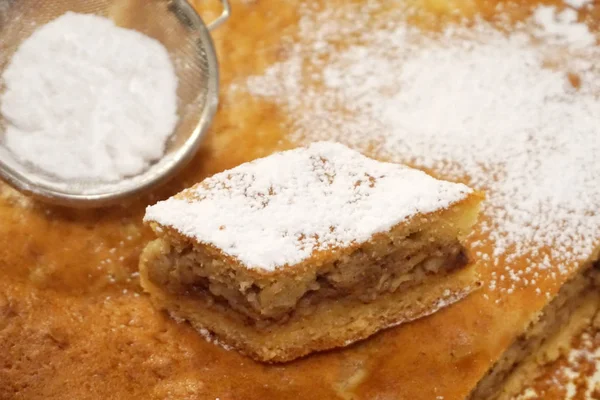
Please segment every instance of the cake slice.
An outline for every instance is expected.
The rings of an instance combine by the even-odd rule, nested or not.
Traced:
[[[143,252],[140,263],[142,284],[158,307],[168,310],[173,317],[187,320],[201,332],[213,335],[220,341],[260,361],[283,362],[317,351],[343,346],[365,338],[384,328],[403,323],[429,314],[464,297],[477,286],[477,276],[460,241],[476,221],[482,196],[465,185],[437,180],[423,172],[400,165],[373,160],[340,144],[321,141],[308,147],[275,154],[215,175],[171,198],[148,208],[145,219],[158,236]]]
[[[468,400],[512,400],[526,384],[533,381],[542,372],[544,364],[554,361],[570,348],[573,339],[591,325],[598,312],[600,301],[600,262],[588,262],[568,281],[564,283],[554,298],[535,316],[531,320],[520,335],[488,371],[469,396]]]

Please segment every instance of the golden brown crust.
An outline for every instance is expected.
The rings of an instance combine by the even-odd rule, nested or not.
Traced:
[[[160,239],[151,242],[144,251],[141,258],[141,265],[148,269],[148,279],[168,293],[193,297],[205,297],[216,306],[235,310],[241,320],[258,328],[284,323],[296,313],[307,314],[322,302],[333,302],[343,299],[353,299],[367,303],[385,293],[405,290],[425,283],[429,277],[448,275],[465,266],[468,261],[463,248],[458,242],[445,244],[429,243],[430,237],[425,236],[420,239],[426,242],[422,247],[401,248],[382,258],[368,258],[361,252],[349,259],[343,259],[319,273],[285,279],[252,280],[231,270],[222,269],[220,264],[200,253],[190,252],[180,253],[167,241]]]
[[[155,231],[159,231],[159,239],[149,244],[146,253],[153,253],[143,258],[142,262],[149,263],[150,276],[154,283],[169,291],[193,293],[198,290],[207,290],[219,297],[224,297],[229,302],[244,303],[247,312],[256,311],[261,316],[268,317],[274,313],[285,313],[310,292],[312,298],[322,292],[328,292],[327,297],[338,296],[352,296],[364,298],[371,295],[376,297],[379,291],[400,290],[413,281],[416,285],[423,275],[451,273],[453,269],[462,267],[466,261],[463,247],[458,238],[466,235],[477,220],[480,196],[473,195],[449,208],[426,216],[421,216],[394,227],[388,232],[376,234],[367,242],[328,252],[318,252],[322,257],[313,257],[297,265],[256,273],[256,269],[247,267],[210,246],[185,237],[173,229],[165,229],[155,224]]]
[[[140,224],[144,208],[210,175],[258,157],[289,147],[280,125],[287,123],[281,110],[265,101],[240,94],[224,97],[210,136],[190,167],[166,187],[120,208],[91,211],[65,210],[40,206],[0,184],[0,391],[0,399],[178,399],[262,400],[267,399],[397,399],[430,400],[442,395],[445,400],[463,400],[537,314],[585,260],[564,266],[568,272],[553,279],[540,279],[536,285],[518,289],[509,297],[486,286],[453,306],[398,328],[389,329],[342,351],[322,353],[278,367],[265,367],[205,341],[188,324],[178,324],[153,307],[148,296],[142,294],[135,274],[141,249],[154,236]],[[298,24],[297,3],[277,0],[243,1],[233,0],[233,19],[213,33],[220,58],[222,84],[224,88],[242,77],[262,73],[269,65],[285,56],[286,48],[280,37],[294,33]],[[495,14],[497,2],[416,0],[417,7],[426,10],[412,17],[420,27],[437,29],[446,20],[481,12],[485,18]],[[492,272],[501,272],[509,264],[477,258],[483,281],[490,282]],[[529,13],[532,2],[503,3],[516,20]],[[522,257],[509,263],[514,271],[525,271],[530,262]],[[203,9],[206,19],[218,15],[220,9]],[[479,229],[469,242],[475,242],[487,236]],[[488,255],[493,249],[481,246],[478,250]],[[197,5],[208,6],[214,2],[194,1]],[[341,4],[341,0],[327,0],[329,5]],[[597,5],[588,17],[595,19]],[[536,294],[536,286],[548,296]],[[550,249],[540,248],[541,255]]]
[[[534,379],[539,372],[542,365],[557,358],[561,355],[561,351],[567,348],[573,337],[589,325],[596,312],[599,303],[600,297],[596,283],[600,273],[597,267],[588,266],[564,285],[555,297],[540,313],[539,317],[530,323],[515,342],[505,351],[501,359],[492,366],[484,378],[479,381],[477,386],[469,396],[469,400],[509,400],[520,391],[524,383]]]
[[[158,308],[166,310],[174,317],[183,320],[189,320],[197,330],[216,335],[218,341],[239,351],[257,360],[267,362],[286,362],[306,355],[313,352],[343,347],[370,336],[382,329],[397,325],[432,314],[439,309],[454,303],[462,299],[479,286],[474,266],[465,268],[453,274],[430,278],[424,282],[423,287],[414,287],[408,290],[390,293],[379,297],[367,305],[357,299],[339,300],[320,304],[315,311],[307,315],[299,315],[284,324],[272,326],[265,330],[259,330],[222,310],[215,309],[210,301],[197,297],[170,294],[152,283],[148,276],[147,265],[142,259],[141,268],[141,284],[150,294],[154,303]]]
[[[254,279],[276,279],[280,276],[292,277],[309,273],[313,273],[322,266],[341,258],[346,257],[360,248],[367,252],[375,252],[378,243],[389,241],[392,234],[397,237],[404,237],[413,232],[419,231],[421,227],[438,222],[441,229],[446,221],[452,223],[457,222],[456,213],[470,214],[465,216],[464,225],[461,229],[461,239],[468,234],[479,213],[479,205],[486,198],[482,191],[475,191],[461,200],[456,202],[446,209],[440,209],[429,213],[416,215],[415,217],[394,226],[387,232],[376,233],[367,243],[353,243],[348,246],[331,250],[313,252],[310,257],[293,266],[284,266],[270,270],[258,268],[249,268],[234,257],[224,253],[212,244],[199,242],[194,238],[184,235],[173,227],[159,224],[153,221],[147,223],[159,238],[166,238],[176,246],[183,248],[192,245],[195,249],[199,249],[215,259],[221,260],[225,267],[237,271],[241,271]]]
[[[254,269],[223,255],[213,247],[182,235],[174,230],[155,223],[151,224],[160,237],[147,246],[139,260],[143,287],[152,297],[155,304],[177,318],[188,320],[199,330],[209,330],[221,341],[260,361],[275,362],[288,361],[313,352],[344,346],[365,338],[384,328],[419,318],[461,299],[476,287],[474,268],[465,268],[467,259],[459,239],[467,235],[477,219],[482,194],[474,193],[446,208],[430,213],[417,215],[383,233],[378,233],[366,242],[330,251],[321,251],[298,264],[254,274]]]
[[[545,365],[554,361],[569,352],[574,339],[578,337],[585,329],[590,327],[592,320],[598,311],[600,304],[600,294],[595,287],[593,290],[582,293],[581,297],[572,311],[572,313],[562,326],[559,332],[555,332],[547,338],[539,349],[528,356],[518,364],[508,378],[503,383],[502,387],[495,400],[512,400],[526,387],[543,373]],[[543,396],[544,400],[550,400],[550,397]]]

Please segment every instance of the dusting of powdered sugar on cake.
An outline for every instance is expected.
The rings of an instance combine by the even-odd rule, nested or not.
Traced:
[[[568,44],[571,48],[582,47],[588,47],[594,45],[596,41],[595,36],[591,33],[586,25],[578,22],[578,13],[574,9],[567,8],[559,12],[555,6],[539,6],[534,12],[532,18],[533,22],[538,26],[534,31],[535,35],[542,38],[548,43]]]
[[[204,328],[199,328],[201,329],[197,329],[197,332],[208,342],[218,346],[227,351],[231,351],[233,348],[230,346],[218,340],[214,334],[208,330]]]
[[[593,0],[564,0],[564,3],[575,9],[580,9],[590,5],[593,4]]]
[[[578,399],[587,400],[598,399],[600,394],[600,338],[592,329],[588,329],[576,337],[568,352],[544,367],[549,369],[543,373],[518,395],[513,400],[527,400],[551,398],[556,398],[560,395],[565,400],[573,400]]]
[[[227,351],[231,351],[232,347],[218,340],[212,332],[205,328],[197,328],[196,330],[207,342],[218,346],[222,348]],[[181,317],[177,313],[173,312],[169,312],[169,316],[177,323],[182,324],[187,320]]]
[[[338,248],[367,241],[373,234],[386,231],[395,225],[417,215],[443,209],[467,197],[473,191],[465,185],[437,180],[420,171],[397,164],[378,162],[337,143],[319,142],[307,147],[275,154],[217,174],[179,196],[171,198],[148,208],[145,219],[175,228],[180,233],[204,243],[212,244],[225,253],[235,257],[248,267],[272,270],[278,267],[297,264],[310,256],[314,251]]]
[[[598,113],[600,109],[600,64],[594,63],[600,55],[595,36],[571,7],[539,6],[528,19],[507,29],[479,20],[467,27],[450,25],[436,33],[421,31],[402,21],[410,10],[377,14],[376,19],[355,4],[317,11],[306,8],[299,24],[299,33],[285,60],[270,66],[261,76],[253,76],[231,88],[231,95],[243,90],[278,104],[289,116],[285,126],[292,140],[303,143],[319,140],[338,140],[355,148],[368,150],[374,156],[433,170],[447,179],[465,180],[471,185],[487,192],[483,221],[477,231],[487,234],[483,239],[472,243],[475,255],[496,267],[488,283],[490,288],[511,292],[520,286],[534,285],[541,279],[551,279],[569,272],[574,265],[590,257],[600,240],[600,188],[597,177],[600,170],[600,128]],[[512,269],[512,265],[524,259],[530,264],[527,269]]]

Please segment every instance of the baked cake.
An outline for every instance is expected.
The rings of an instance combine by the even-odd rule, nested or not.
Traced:
[[[506,398],[517,400],[552,399],[600,399],[600,337],[598,333],[600,329],[600,291],[596,282],[596,290],[588,291],[579,302],[579,306],[572,315],[554,336],[546,340],[540,350],[528,356],[526,361],[522,362],[516,370],[507,381],[502,396]],[[519,387],[523,387],[515,397]],[[600,276],[597,269],[596,275]]]
[[[600,273],[597,262],[594,266],[590,263],[563,285],[557,294],[540,313],[525,326],[522,333],[490,368],[468,397],[469,400],[511,400],[520,391],[523,386],[538,376],[540,369],[544,364],[557,358],[570,346],[572,338],[580,333],[592,323],[600,304],[600,293],[599,289]]]
[[[595,302],[588,289],[581,292],[584,300],[557,334],[544,334],[544,345],[515,364],[509,358],[522,340],[535,334],[534,325],[541,320],[563,286],[589,271],[600,250],[599,134],[600,84],[598,45],[579,46],[573,50],[556,45],[563,34],[578,42],[589,31],[598,37],[600,2],[482,1],[419,0],[410,2],[325,0],[297,1],[263,0],[231,0],[233,17],[212,34],[220,61],[221,103],[214,122],[192,164],[168,184],[121,206],[98,210],[73,210],[44,206],[0,183],[0,399],[20,400],[57,399],[295,400],[356,399],[465,400],[492,369],[515,366],[506,379],[498,375],[492,383],[503,395],[529,379],[528,365],[559,356],[543,349],[557,339],[568,346],[562,332],[583,317],[580,310]],[[141,223],[146,207],[214,174],[296,144],[340,139],[378,158],[423,167],[437,177],[478,186],[486,191],[485,206],[466,244],[483,286],[456,304],[338,351],[324,352],[276,366],[266,366],[206,341],[190,324],[178,323],[155,307],[139,285],[139,255],[155,234]],[[574,348],[578,362],[567,365],[560,356],[518,400],[558,400],[594,398],[600,367],[592,368],[600,347],[600,322],[586,328],[597,347]],[[114,0],[124,18],[142,19],[140,0]],[[208,23],[222,11],[219,2],[192,0]],[[58,2],[39,1],[41,13]],[[389,95],[391,108],[379,107],[383,95]],[[0,5],[0,17],[26,18],[19,14],[8,15]],[[537,36],[534,44],[526,42],[530,28]],[[487,31],[491,24],[503,24],[500,30]],[[254,91],[242,90],[250,81]],[[337,91],[325,85],[340,83]],[[390,130],[386,118],[397,124]],[[587,390],[578,387],[589,379]],[[549,30],[551,38],[539,37]]]
[[[174,316],[188,320],[199,330],[214,333],[219,340],[258,360],[272,362],[288,361],[312,352],[346,345],[367,337],[384,328],[427,315],[462,298],[477,286],[474,268],[467,266],[467,256],[460,241],[476,221],[481,195],[464,185],[437,180],[420,171],[396,164],[374,161],[340,144],[322,141],[307,147],[275,154],[218,174],[168,200],[149,207],[145,218],[159,237],[148,245],[141,258],[142,283],[159,307],[169,310]]]

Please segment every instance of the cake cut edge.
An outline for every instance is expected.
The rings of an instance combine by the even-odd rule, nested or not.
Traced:
[[[156,307],[167,312],[180,321],[187,321],[204,336],[208,332],[215,335],[219,342],[235,349],[241,353],[258,361],[269,363],[284,363],[317,352],[344,347],[367,338],[380,331],[430,315],[443,308],[459,301],[481,286],[474,266],[470,266],[453,275],[443,277],[430,284],[427,293],[423,294],[418,286],[406,292],[397,292],[379,298],[368,305],[369,312],[365,314],[363,308],[342,306],[327,303],[316,313],[286,325],[285,329],[261,332],[232,320],[225,314],[210,307],[199,308],[198,300],[184,295],[177,295],[164,291],[149,280],[147,268],[142,267],[140,271],[140,280],[143,287],[151,296],[151,300]],[[341,314],[344,318],[337,318]]]
[[[597,261],[588,261],[581,270],[562,286],[555,296],[525,328],[522,333],[506,350],[501,357],[489,369],[469,395],[467,400],[510,400],[516,397],[525,386],[539,376],[545,365],[556,360],[569,350],[573,339],[598,318],[600,299],[600,264],[597,253],[591,259]]]
[[[189,321],[194,328],[204,334],[208,332],[215,335],[219,342],[231,347],[256,360],[270,363],[287,362],[314,352],[342,347],[367,338],[381,330],[427,316],[462,299],[480,286],[475,265],[470,264],[461,243],[461,253],[450,259],[434,273],[422,275],[423,280],[414,285],[400,286],[400,290],[380,293],[366,302],[359,297],[343,296],[324,300],[314,305],[308,312],[299,305],[291,310],[287,319],[281,322],[268,320],[259,327],[250,317],[231,308],[231,300],[219,295],[213,295],[205,288],[198,292],[193,288],[180,291],[168,290],[168,286],[155,277],[158,270],[163,270],[170,279],[180,279],[184,274],[181,262],[183,257],[210,246],[187,238],[170,228],[151,223],[160,238],[146,246],[140,260],[140,275],[142,287],[150,294],[155,307],[168,311],[175,318]],[[418,227],[426,221],[441,231],[451,226],[457,239],[465,235],[477,219],[482,195],[475,192],[466,198],[445,209],[422,215],[417,222]],[[234,259],[215,252],[218,262],[225,260],[225,275],[242,273],[246,278],[251,275],[260,278],[262,283],[277,285],[281,279],[300,279],[305,274],[317,273],[323,265],[310,260],[311,265],[307,268],[288,268],[269,271],[249,269],[235,263]],[[387,242],[392,231],[375,235],[372,241]],[[179,249],[173,258],[171,241],[178,242]],[[237,286],[245,288],[253,284],[241,280]],[[401,230],[410,223],[406,222],[394,228]],[[361,246],[357,246],[351,252],[362,252]],[[203,276],[202,280],[209,282],[211,277]],[[296,303],[301,304],[302,298]]]

